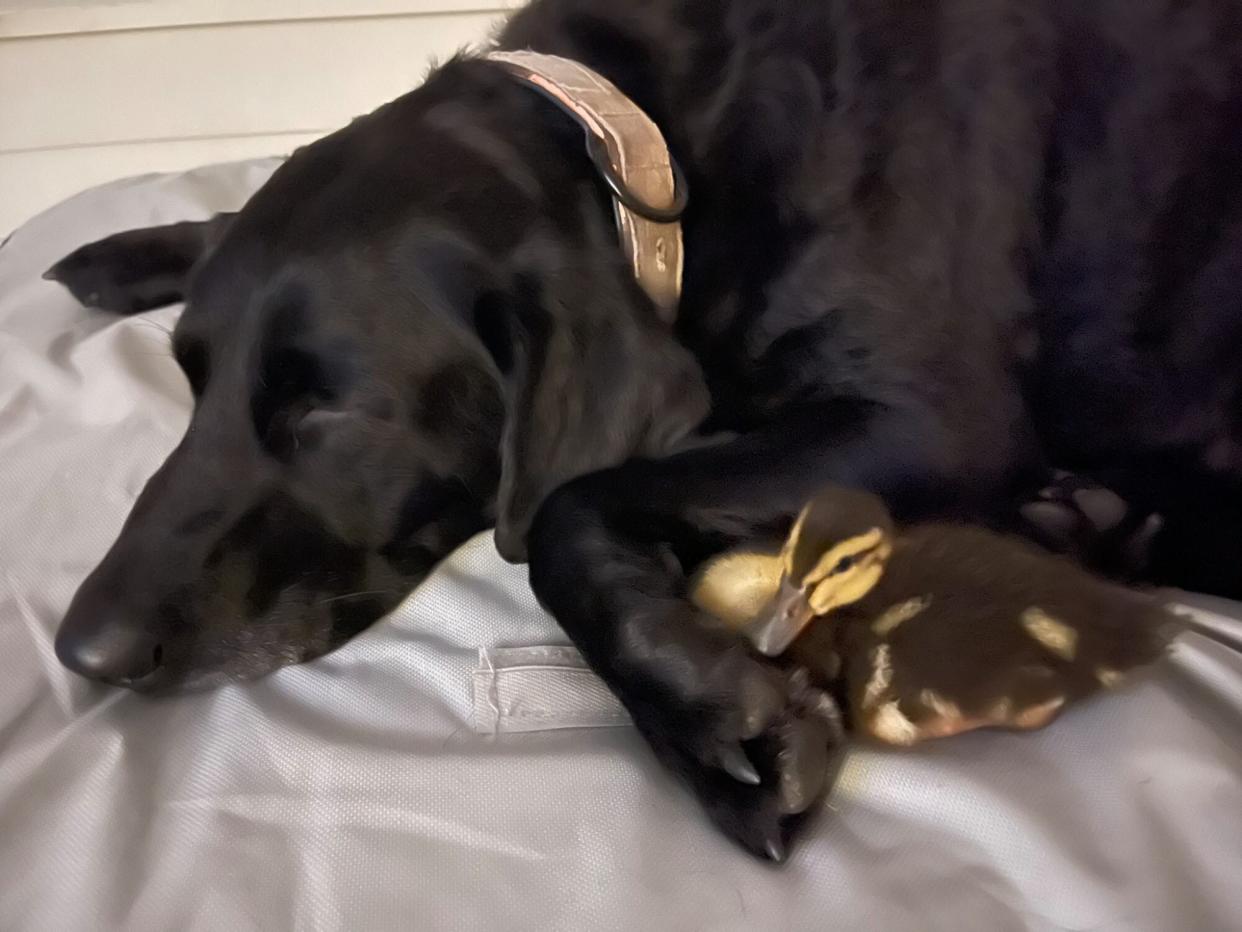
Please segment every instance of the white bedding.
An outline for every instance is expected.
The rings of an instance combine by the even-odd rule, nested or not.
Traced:
[[[523,570],[503,564],[484,535],[457,552],[390,617],[329,657],[252,684],[158,701],[90,685],[57,666],[50,643],[73,590],[113,539],[134,497],[185,426],[190,398],[166,344],[176,307],[125,320],[87,312],[39,273],[80,243],[124,228],[191,218],[238,206],[275,166],[264,160],[124,181],[82,194],[26,224],[0,250],[0,930],[91,930],[674,929],[1221,930],[1242,927],[1242,624],[1240,607],[1213,603],[1164,668],[1137,684],[1079,707],[1043,734],[974,734],[913,752],[854,751],[830,802],[785,868],[768,868],[727,844],[654,760],[599,684],[562,652],[525,655],[479,649],[565,643],[526,587]]]

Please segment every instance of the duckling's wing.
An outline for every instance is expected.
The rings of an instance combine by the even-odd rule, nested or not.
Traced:
[[[1181,625],[1177,617],[1155,599],[1108,584],[1071,563],[1018,540],[978,529],[949,526],[919,528],[903,538],[882,581],[867,601],[871,616],[845,652],[854,665],[863,664],[853,675],[859,696],[866,695],[865,684],[876,680],[877,657],[884,660],[885,697],[903,702],[904,713],[917,722],[941,708],[958,708],[965,719],[981,724],[1022,723],[1024,711],[1045,707],[1053,709],[1120,681],[1125,673],[1158,660]]]
[[[1053,555],[1023,539],[966,526],[927,525],[904,535],[882,583],[892,599],[910,589],[910,595],[934,595],[940,604],[934,615],[940,624],[960,628],[963,637],[1008,644],[1015,637],[1069,661],[1110,663],[1124,669],[1157,661],[1183,625],[1157,598],[1103,580],[1063,557]]]

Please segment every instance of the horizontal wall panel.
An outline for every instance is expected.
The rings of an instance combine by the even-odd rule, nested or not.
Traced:
[[[76,144],[99,144],[158,138],[287,131],[338,125],[419,84],[429,60],[485,38],[497,14],[473,13],[389,18],[260,23],[0,41],[0,152]]]
[[[222,160],[284,153],[417,86],[431,61],[486,41],[514,0],[136,0],[84,6],[47,0],[0,0],[0,237],[35,212],[87,186],[129,174],[180,169]]]
[[[497,11],[521,5],[521,0],[120,0],[104,4],[88,5],[79,0],[0,0],[0,39],[6,38],[179,27],[227,23],[272,22],[314,19],[335,19],[402,15]]]
[[[0,153],[0,240],[22,222],[46,208],[82,190],[114,179],[152,172],[184,170],[207,164],[273,155],[282,155],[318,137],[316,133],[165,141],[20,153]]]

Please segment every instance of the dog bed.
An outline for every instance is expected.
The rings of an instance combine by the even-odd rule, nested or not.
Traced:
[[[311,664],[213,692],[154,699],[82,682],[56,664],[51,639],[73,591],[115,537],[136,494],[185,429],[191,396],[168,351],[175,306],[125,320],[87,311],[39,274],[85,241],[127,228],[202,217],[239,206],[277,165],[265,160],[121,181],[82,194],[29,221],[0,248],[0,929],[46,930],[671,929],[1211,930],[1242,927],[1242,606],[1187,596],[1196,620],[1166,665],[1131,685],[1072,710],[1047,731],[1034,734],[978,733],[911,751],[853,750],[832,796],[783,868],[766,867],[726,842],[648,751],[621,710],[535,603],[521,568],[505,565],[482,535],[454,554],[394,613],[340,650]]]

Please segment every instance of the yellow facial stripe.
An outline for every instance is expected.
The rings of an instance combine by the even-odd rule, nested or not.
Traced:
[[[885,535],[880,528],[872,528],[867,532],[848,539],[831,548],[823,555],[815,566],[806,576],[803,582],[806,585],[813,585],[827,578],[833,571],[841,560],[847,557],[856,557],[878,549],[885,541]]]
[[[867,556],[847,572],[828,577],[821,582],[811,591],[808,600],[815,615],[826,615],[836,608],[855,603],[866,596],[875,586],[883,575],[884,567],[882,560],[877,556]]]

